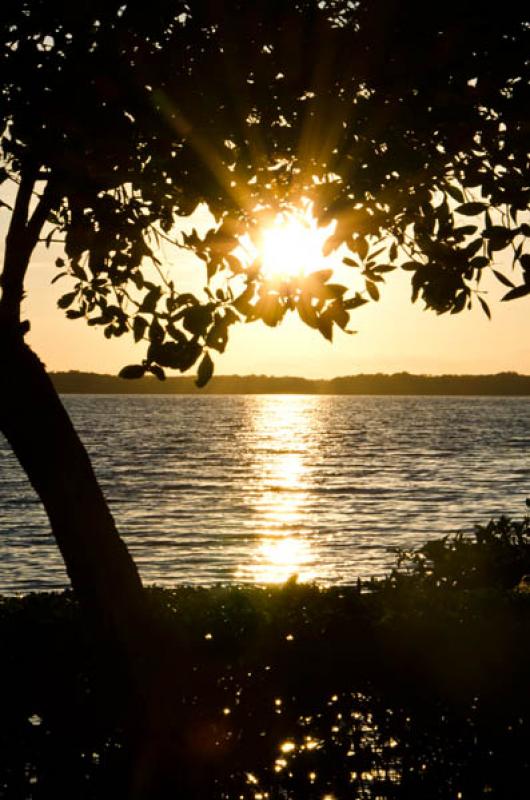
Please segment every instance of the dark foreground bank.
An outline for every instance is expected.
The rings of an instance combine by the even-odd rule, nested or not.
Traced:
[[[157,634],[145,655],[155,666],[164,709],[154,710],[170,719],[165,741],[151,744],[164,754],[163,787],[167,797],[267,799],[362,798],[385,800],[397,798],[527,798],[530,773],[530,592],[524,576],[530,572],[530,523],[503,519],[477,529],[474,539],[457,538],[431,543],[420,551],[401,558],[395,571],[384,580],[359,587],[325,589],[292,583],[276,588],[150,589],[150,602]],[[132,798],[131,770],[136,770],[125,734],[135,713],[117,656],[90,635],[70,594],[4,598],[0,605],[1,669],[0,796],[8,798]]]

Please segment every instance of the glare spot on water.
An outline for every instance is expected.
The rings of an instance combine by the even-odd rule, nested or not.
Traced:
[[[239,565],[235,578],[244,579],[252,578],[255,583],[283,583],[293,578],[300,582],[316,580],[319,576],[317,566],[318,556],[312,543],[301,529],[308,496],[306,488],[309,470],[305,453],[307,441],[311,438],[314,416],[301,413],[299,399],[295,396],[274,397],[274,407],[263,405],[254,418],[255,436],[266,443],[267,456],[263,461],[260,475],[261,493],[252,496],[252,501],[255,505],[256,530],[260,532],[260,537],[249,554],[249,563]]]
[[[304,540],[298,539],[294,536],[276,540],[266,540],[260,544],[257,552],[258,560],[253,569],[254,580],[258,583],[284,583],[295,575],[299,581],[310,581],[316,577],[316,571],[311,567],[312,556],[310,545]]]

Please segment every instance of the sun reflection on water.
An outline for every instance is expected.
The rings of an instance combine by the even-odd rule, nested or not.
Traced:
[[[306,487],[310,474],[310,466],[306,461],[307,442],[311,438],[314,418],[306,399],[298,396],[274,396],[257,406],[253,420],[255,437],[263,444],[261,458],[255,464],[255,489],[249,499],[254,509],[254,527],[258,535],[249,550],[247,562],[238,566],[235,579],[251,580],[259,584],[282,583],[294,577],[299,581],[310,581],[319,578],[318,555],[313,544],[304,530],[304,510],[309,496]]]
[[[313,556],[310,545],[306,540],[297,538],[293,536],[262,541],[256,554],[262,559],[254,565],[253,571],[256,582],[261,583],[282,583],[295,576],[300,581],[309,581],[315,579],[317,575],[313,567]]]

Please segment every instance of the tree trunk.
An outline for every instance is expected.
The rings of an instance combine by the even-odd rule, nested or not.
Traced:
[[[127,644],[143,616],[144,599],[142,585],[135,565],[119,535],[85,450],[41,362],[24,341],[21,326],[4,325],[0,331],[0,373],[3,379],[0,394],[0,429],[7,439],[44,506],[74,590],[80,602],[112,636]]]

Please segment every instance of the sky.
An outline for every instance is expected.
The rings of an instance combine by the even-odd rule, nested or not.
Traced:
[[[338,331],[331,345],[319,333],[303,325],[293,313],[277,328],[269,328],[260,321],[233,326],[225,355],[213,354],[217,374],[260,374],[328,378],[348,374],[405,371],[424,374],[473,374],[515,371],[530,375],[530,306],[527,298],[503,303],[499,301],[506,289],[493,279],[484,285],[492,312],[491,322],[479,308],[456,315],[437,315],[422,308],[422,302],[410,303],[409,273],[397,271],[388,275],[379,303],[372,302],[353,312],[351,327],[358,331],[352,336]],[[27,339],[50,371],[76,370],[115,374],[126,364],[140,362],[144,350],[129,337],[106,340],[101,329],[88,327],[83,320],[69,321],[57,306],[57,299],[69,289],[68,277],[51,286],[51,281],[57,272],[54,262],[61,251],[55,247],[48,249],[41,243],[35,251],[27,278],[23,313],[32,325]],[[166,269],[183,292],[205,284],[204,266],[187,252],[163,253]],[[7,213],[0,215],[0,232],[5,232]],[[344,269],[339,279],[351,280],[353,271]],[[340,265],[340,255],[330,266]]]

